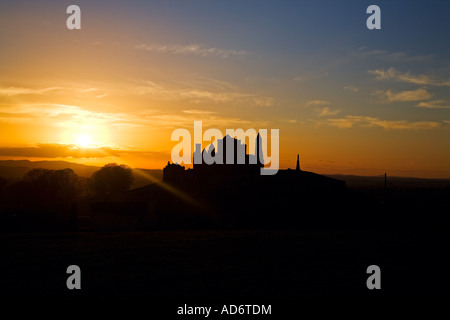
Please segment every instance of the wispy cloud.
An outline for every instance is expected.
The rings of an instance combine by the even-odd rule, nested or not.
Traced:
[[[409,72],[400,72],[393,68],[386,69],[381,69],[369,70],[369,73],[375,76],[375,79],[380,80],[391,80],[421,85],[446,86],[450,86],[450,80],[440,80],[433,77],[429,75],[414,75]]]
[[[0,147],[0,156],[19,157],[53,158],[99,158],[118,157],[129,154],[135,154],[156,156],[165,155],[167,152],[157,152],[127,148],[109,147],[93,147],[83,148],[79,146],[71,144],[46,143],[31,146],[19,147]]]
[[[338,114],[341,111],[339,110],[332,110],[328,107],[325,107],[321,109],[318,115],[321,117],[326,116],[330,116]]]
[[[316,113],[317,113],[319,117],[330,116],[338,114],[341,110],[333,110],[329,107],[330,103],[328,101],[322,100],[311,100],[306,102],[305,106],[308,108],[313,108]]]
[[[383,100],[387,102],[398,102],[419,101],[428,100],[432,98],[433,95],[424,88],[421,88],[416,90],[411,90],[396,92],[390,90],[384,91],[378,91],[374,94],[378,96]]]
[[[305,105],[307,106],[305,107],[321,106],[325,105],[329,105],[329,102],[324,100],[311,100],[307,101]]]
[[[114,156],[119,156],[124,153],[124,151],[107,147],[91,148],[80,148],[74,145],[58,144],[40,144],[30,147],[0,148],[0,156],[34,157],[53,158],[100,158]]]
[[[78,106],[55,104],[25,104],[12,107],[0,107],[0,121],[14,123],[39,123],[45,125],[78,129],[86,127],[104,126],[111,127],[142,127],[149,126],[163,128],[169,128],[190,127],[197,120],[203,120],[206,126],[240,126],[257,125],[262,127],[267,126],[267,122],[257,121],[252,121],[236,117],[221,115],[213,111],[205,110],[188,109],[178,113],[165,113],[160,110],[151,109],[147,110],[143,110],[133,113],[96,112],[84,109]]]
[[[362,47],[357,50],[351,52],[351,56],[359,58],[377,58],[383,61],[396,62],[428,62],[433,60],[434,55],[412,55],[405,52],[391,52],[384,50],[374,49],[370,49],[366,47]]]
[[[357,87],[349,85],[343,87],[344,89],[355,93],[359,91]]]
[[[348,115],[342,118],[336,118],[323,120],[321,123],[323,123],[340,128],[352,128],[356,127],[375,128],[382,128],[388,130],[428,130],[437,128],[442,127],[442,123],[434,121],[417,121],[413,122],[405,120],[386,120],[375,117],[363,116]]]
[[[41,95],[50,92],[63,89],[60,87],[52,87],[36,89],[31,88],[17,87],[2,87],[4,88],[0,88],[0,95],[5,96],[27,95]]]
[[[53,126],[66,127],[78,127],[106,125],[137,126],[144,124],[142,118],[131,114],[107,112],[97,112],[88,110],[78,106],[59,104],[34,103],[30,104],[16,104],[12,106],[0,108],[0,120],[4,122],[21,123],[36,123],[45,124]]]
[[[205,57],[211,56],[216,57],[226,58],[231,57],[243,56],[248,54],[248,52],[244,50],[236,50],[224,49],[213,47],[209,47],[201,45],[195,44],[184,45],[176,44],[164,44],[156,43],[150,44],[140,43],[142,44],[135,45],[134,48],[139,50],[143,50],[156,53],[173,54],[178,54],[195,55]]]
[[[234,88],[221,88],[223,89],[214,88],[210,89],[201,87],[189,88],[174,88],[166,85],[158,84],[152,81],[145,81],[141,84],[130,88],[131,93],[139,95],[148,95],[158,100],[166,101],[175,100],[187,100],[192,103],[210,102],[219,103],[231,103],[235,104],[240,103],[252,106],[269,107],[273,105],[273,98],[251,93],[241,92]]]
[[[189,110],[183,110],[184,113],[196,115],[207,115],[214,114],[217,112],[206,110],[201,110],[191,109]]]
[[[258,121],[243,119],[244,118],[226,116],[215,114],[197,114],[193,113],[171,114],[166,114],[160,113],[149,115],[141,116],[141,121],[147,125],[155,127],[178,128],[191,127],[194,121],[202,120],[204,126],[213,127],[247,127],[251,125],[253,127],[263,127],[267,126],[267,121]]]
[[[450,103],[449,103],[444,100],[431,100],[433,101],[422,102],[417,105],[416,106],[416,107],[432,109],[450,109]]]
[[[96,88],[91,87],[85,88],[81,87],[58,87],[56,86],[52,87],[40,88],[20,87],[16,87],[13,86],[9,87],[0,87],[0,96],[11,97],[21,95],[46,95],[50,94],[67,95],[76,95],[91,96],[99,99],[107,96],[109,94],[103,90]]]

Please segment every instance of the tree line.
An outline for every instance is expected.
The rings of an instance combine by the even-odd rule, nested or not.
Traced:
[[[115,163],[110,163],[93,173],[90,178],[82,177],[78,176],[72,169],[53,170],[39,168],[28,171],[20,181],[9,181],[4,178],[0,178],[0,217],[37,217],[47,216],[65,218],[71,215],[75,203],[78,199],[85,198],[98,201],[110,201],[118,198],[130,188],[134,180],[132,169],[125,165],[119,165]]]

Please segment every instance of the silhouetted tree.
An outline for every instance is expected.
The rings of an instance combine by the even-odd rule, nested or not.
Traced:
[[[38,168],[29,171],[24,176],[22,182],[22,186],[31,198],[38,198],[44,201],[60,201],[69,202],[73,200],[80,192],[79,178],[72,169],[52,170]]]
[[[52,170],[38,168],[29,171],[23,176],[22,180],[8,184],[4,193],[4,199],[1,201],[6,213],[4,216],[10,224],[4,228],[14,230],[19,227],[25,230],[72,230],[77,214],[75,202],[81,193],[80,181],[79,178],[72,169]]]
[[[99,170],[93,173],[91,180],[92,186],[97,195],[109,197],[109,196],[121,193],[129,189],[132,184],[134,180],[133,172],[131,168],[125,165],[118,165],[115,163],[111,163],[106,165]]]

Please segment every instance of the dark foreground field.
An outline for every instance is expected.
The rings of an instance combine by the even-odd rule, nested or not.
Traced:
[[[86,233],[0,234],[1,259],[0,268],[1,297],[8,298],[26,297],[31,298],[143,298],[162,299],[201,299],[214,300],[237,299],[252,299],[257,302],[285,299],[328,297],[388,298],[448,296],[448,269],[445,262],[448,256],[447,236],[439,232],[317,232],[283,231],[163,231],[140,233]],[[82,290],[71,290],[66,289],[66,268],[73,264],[81,266]],[[381,267],[381,290],[368,290],[366,286],[366,268],[373,264]]]

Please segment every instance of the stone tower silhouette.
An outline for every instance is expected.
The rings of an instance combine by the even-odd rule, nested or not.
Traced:
[[[299,154],[297,156],[296,171],[302,171],[300,169]]]

